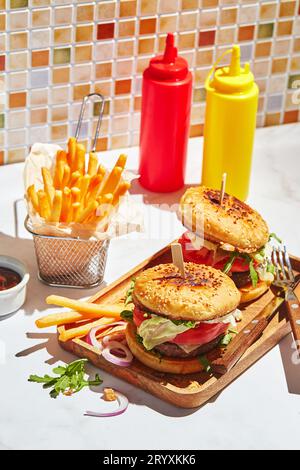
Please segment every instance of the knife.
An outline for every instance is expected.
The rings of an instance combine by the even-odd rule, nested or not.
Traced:
[[[227,347],[221,351],[221,357],[218,358],[210,363],[212,372],[223,375],[233,367],[246,351],[261,335],[278,309],[285,301],[284,297],[276,296],[266,305],[262,311],[241,330],[238,333],[232,340]]]

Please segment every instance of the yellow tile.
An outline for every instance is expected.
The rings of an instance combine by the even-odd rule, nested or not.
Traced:
[[[76,63],[81,62],[90,61],[92,58],[92,45],[81,45],[83,46],[77,45],[79,46],[75,46],[75,61]]]
[[[6,29],[6,14],[2,14],[4,13],[0,14],[0,31],[5,31]]]
[[[67,125],[63,125],[59,124],[61,125],[55,125],[51,127],[51,139],[54,140],[64,140],[67,138],[68,134],[68,127]]]
[[[96,13],[97,19],[114,19],[115,17],[116,3],[116,1],[105,1],[107,2],[102,2],[97,5],[97,8]]]
[[[68,27],[64,26],[66,27],[56,28],[54,30],[54,44],[67,44],[71,42],[72,34],[72,27]]]
[[[77,8],[76,17],[77,21],[81,22],[88,21],[93,21],[94,17],[94,5],[92,4],[85,4],[83,5],[78,5]]]
[[[73,88],[73,98],[75,101],[78,100],[82,100],[84,96],[85,96],[90,93],[90,84],[83,84],[81,85],[75,85]]]
[[[92,25],[87,25],[77,26],[76,29],[76,42],[79,42],[92,41],[93,37],[93,25],[91,24]]]
[[[293,22],[290,20],[286,21],[284,21],[278,22],[277,27],[277,35],[279,36],[288,35],[292,34]]]
[[[132,56],[134,52],[134,40],[126,40],[122,41],[118,41],[117,46],[117,56],[120,57]]]
[[[237,15],[237,8],[226,8],[221,10],[220,19],[220,24],[223,25],[236,23]]]
[[[268,3],[262,3],[260,7],[260,19],[266,20],[267,19],[273,19],[276,17],[277,3],[278,2],[272,2]]]
[[[216,26],[217,20],[217,10],[203,10],[200,15],[200,27],[203,28],[208,28],[214,26]]]
[[[157,0],[140,0],[141,5],[140,6],[140,10],[142,15],[147,15],[156,14],[157,12]]]
[[[119,22],[119,37],[133,36],[135,33],[135,21],[133,20],[122,20],[120,21]]]
[[[299,71],[300,69],[300,56],[295,56],[291,58],[290,69],[292,71]]]
[[[179,49],[191,49],[195,47],[195,42],[196,34],[194,33],[180,33],[179,36],[178,41],[178,45]]]
[[[177,15],[161,15],[159,19],[159,31],[167,33],[171,31],[176,31],[177,19]]]
[[[26,32],[21,32],[17,33],[11,33],[10,36],[10,50],[27,49],[28,45],[28,33]]]
[[[213,49],[202,49],[204,50],[199,49],[196,53],[196,65],[198,66],[207,65],[211,65],[213,62]]]
[[[168,13],[177,12],[178,10],[178,1],[176,0],[160,0],[159,5],[159,12],[162,13]]]
[[[186,10],[197,9],[199,5],[197,4],[199,3],[198,0],[182,0],[182,10]]]
[[[196,28],[197,18],[197,16],[194,12],[192,13],[181,14],[179,18],[179,31],[187,31],[192,30]]]
[[[54,68],[52,74],[52,79],[54,84],[69,83],[70,79],[70,67],[61,67],[57,68]]]
[[[47,9],[43,9],[33,10],[32,13],[32,25],[35,27],[42,26],[46,26],[50,25],[50,10],[48,7]]]

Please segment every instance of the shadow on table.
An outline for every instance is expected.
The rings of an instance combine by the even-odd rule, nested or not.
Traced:
[[[289,393],[299,395],[300,393],[300,360],[297,356],[294,346],[292,334],[288,334],[279,344],[280,351],[288,390]],[[292,357],[294,357],[297,363],[293,364]]]
[[[51,287],[42,283],[37,276],[37,266],[34,245],[32,239],[27,239],[10,236],[0,231],[0,254],[15,257],[24,262],[28,269],[30,275],[30,279],[27,288],[27,299],[22,309],[26,315],[30,315],[38,311],[42,311],[48,307],[45,302],[45,298],[52,293],[51,290],[59,295],[71,297],[75,299],[79,299],[83,297],[89,297],[106,285],[105,281],[98,287],[91,289],[83,289],[56,287]],[[0,319],[0,321],[9,318],[15,314],[11,314]]]
[[[147,190],[141,186],[138,180],[133,180],[130,190],[130,193],[134,195],[143,195],[143,204],[157,205],[161,205],[160,208],[162,210],[174,212],[176,210],[175,205],[179,203],[181,197],[188,188],[196,185],[188,184],[184,185],[184,187],[179,190],[175,192],[167,193],[160,193],[152,192]]]
[[[136,387],[101,370],[100,375],[103,380],[103,387],[110,387],[121,392],[127,396],[131,405],[146,406],[152,409],[156,412],[163,415],[171,417],[185,417],[195,413],[202,407],[190,409],[182,409],[167,403]],[[26,337],[31,340],[39,340],[38,344],[31,346],[24,350],[18,352],[15,356],[18,358],[26,357],[45,348],[50,357],[44,362],[50,366],[53,366],[60,362],[69,363],[77,357],[66,351],[59,346],[56,333],[39,333],[27,332]],[[89,362],[86,366],[87,375],[92,379],[99,370]],[[207,404],[212,403],[218,398],[219,394],[207,401]],[[95,393],[99,393],[99,387],[90,387],[91,391]],[[44,372],[50,374],[48,370]]]

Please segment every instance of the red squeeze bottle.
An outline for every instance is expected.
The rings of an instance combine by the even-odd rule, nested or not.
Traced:
[[[140,165],[139,169],[141,185],[149,190],[157,192],[171,192],[180,189],[184,184],[184,178],[189,130],[192,89],[192,76],[188,69],[188,65],[185,59],[177,55],[177,49],[174,45],[174,35],[170,33],[167,36],[164,54],[151,59],[149,67],[144,71],[142,89],[142,102],[140,136]]]

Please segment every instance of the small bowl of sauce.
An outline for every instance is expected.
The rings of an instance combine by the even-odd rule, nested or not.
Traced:
[[[24,263],[14,258],[0,254],[0,317],[5,316],[20,309],[24,303],[26,298],[27,284],[29,280],[29,273]]]

